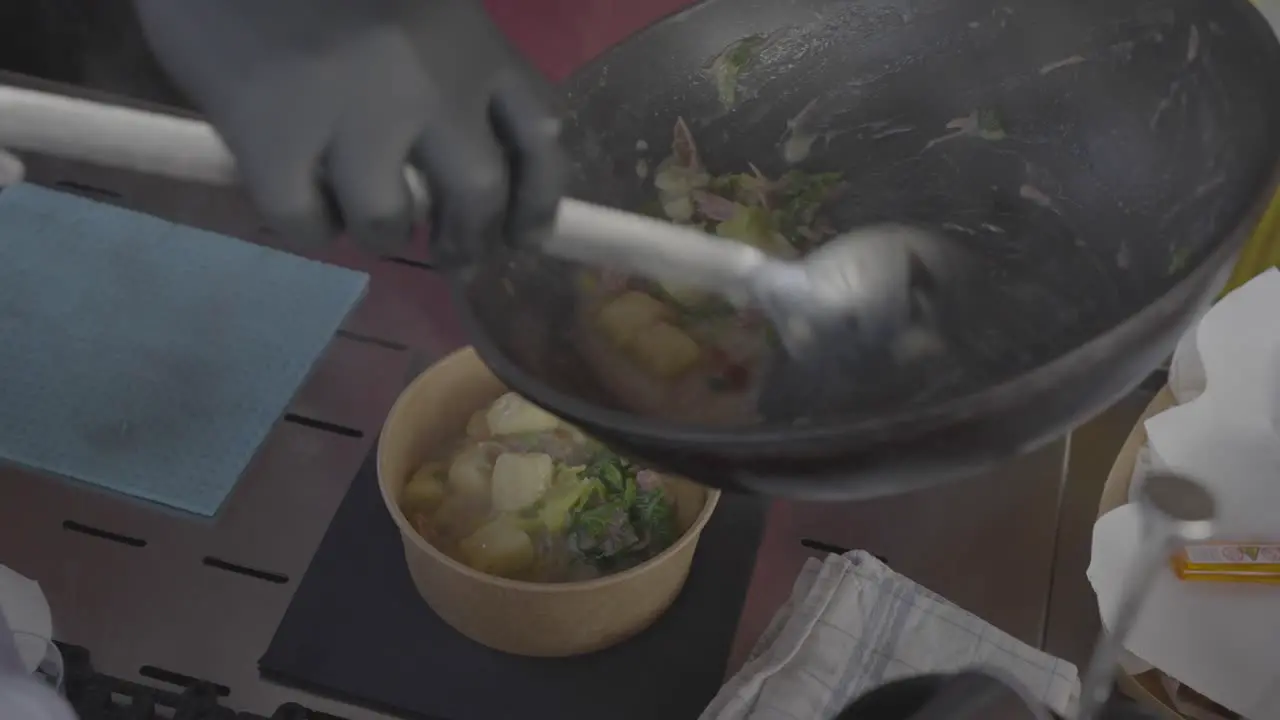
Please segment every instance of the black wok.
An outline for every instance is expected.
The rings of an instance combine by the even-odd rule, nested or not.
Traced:
[[[1221,288],[1235,256],[1274,188],[1280,149],[1280,44],[1248,0],[709,0],[659,22],[610,50],[569,79],[565,91],[574,196],[634,210],[652,201],[653,187],[635,172],[641,156],[654,164],[666,153],[675,119],[686,118],[712,171],[742,171],[752,162],[771,175],[787,168],[780,152],[789,122],[814,102],[805,118],[819,136],[802,169],[844,171],[852,190],[832,212],[840,230],[871,221],[903,221],[936,228],[977,260],[977,279],[942,312],[948,352],[925,361],[862,370],[824,368],[840,402],[815,402],[811,412],[775,414],[750,427],[719,428],[663,422],[629,412],[601,388],[565,333],[575,300],[567,266],[529,253],[498,251],[456,288],[465,322],[483,358],[515,389],[623,450],[717,487],[780,495],[832,498],[892,493],[969,473],[1045,443],[1088,418],[1129,390],[1169,353],[1180,334]],[[726,47],[751,34],[765,37],[764,45],[740,76],[736,105],[726,111],[706,68]],[[947,135],[974,113],[999,113],[1000,139]]]

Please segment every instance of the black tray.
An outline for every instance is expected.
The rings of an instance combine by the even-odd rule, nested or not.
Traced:
[[[380,500],[372,454],[350,487],[259,666],[266,677],[316,693],[395,714],[439,720],[506,720],[519,717],[555,717],[559,720],[694,719],[723,683],[726,663],[761,538],[767,501],[756,497],[725,495],[703,532],[687,584],[669,611],[650,629],[617,647],[573,659],[535,659],[512,656],[485,648],[454,631],[429,609],[411,584],[398,531]]]

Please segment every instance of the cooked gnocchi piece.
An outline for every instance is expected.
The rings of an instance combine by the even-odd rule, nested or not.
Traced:
[[[492,490],[491,501],[494,509],[500,512],[514,511],[530,506],[541,498],[549,488],[554,470],[554,465],[551,457],[544,453],[504,453],[497,458],[492,477]]]
[[[623,346],[628,345],[644,329],[662,320],[668,311],[663,303],[649,295],[638,291],[630,291],[622,294],[607,303],[599,312],[599,324],[608,337],[616,344]]]
[[[556,417],[514,393],[506,393],[493,403],[486,413],[487,426],[492,436],[532,433],[554,430],[561,422]]]
[[[508,517],[499,517],[481,527],[459,543],[459,550],[465,562],[476,570],[504,577],[510,577],[528,569],[535,561],[535,550],[530,536]]]
[[[660,322],[641,330],[625,348],[632,357],[647,371],[664,379],[672,379],[681,375],[697,364],[701,356],[701,350],[696,342],[688,334],[671,324]]]

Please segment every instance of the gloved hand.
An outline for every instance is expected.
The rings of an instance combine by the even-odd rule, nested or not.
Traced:
[[[327,239],[343,229],[370,248],[385,252],[409,237],[414,220],[403,171],[406,161],[421,169],[430,187],[435,257],[457,263],[473,256],[478,244],[504,237],[518,241],[537,236],[551,226],[563,183],[557,120],[547,101],[542,79],[521,59],[474,0],[137,0],[141,23],[160,62],[218,130],[236,157],[249,193],[277,230],[302,239]]]

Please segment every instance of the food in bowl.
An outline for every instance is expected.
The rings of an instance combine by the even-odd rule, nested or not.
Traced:
[[[510,391],[470,417],[463,436],[445,455],[427,462],[414,473],[400,494],[401,509],[416,531],[437,549],[480,572],[512,579],[551,583],[589,580],[634,567],[667,549],[680,534],[673,480],[660,473],[633,464],[573,427]]]
[[[510,390],[488,369],[474,350],[466,347],[432,364],[404,389],[393,406],[380,434],[377,452],[378,481],[382,499],[400,533],[406,566],[415,588],[433,612],[463,635],[494,649],[526,656],[559,657],[596,651],[618,643],[649,627],[679,595],[691,570],[694,553],[718,503],[720,494],[679,476],[663,476],[664,498],[674,502],[677,538],[663,551],[630,569],[583,582],[530,582],[531,571],[513,572],[513,579],[479,571],[457,559],[462,551],[455,546],[448,551],[425,538],[433,521],[455,517],[437,514],[448,497],[463,496],[450,486],[447,467],[442,478],[438,466],[448,464],[465,448],[498,438],[489,428],[489,411]],[[502,429],[551,427],[547,416],[534,408],[532,412],[501,414]],[[569,427],[555,438],[569,438],[574,448],[593,448]],[[406,491],[414,477],[433,477],[442,483],[426,482]],[[503,402],[506,410],[527,408],[527,403]],[[423,465],[437,464],[436,472],[422,472]],[[459,479],[475,481],[475,474],[461,473]],[[476,438],[464,437],[469,421]],[[610,571],[597,569],[587,574],[597,576]],[[516,549],[516,560],[527,551]],[[657,553],[656,546],[640,552]],[[518,537],[512,547],[524,546]],[[527,453],[527,445],[513,448]]]
[[[581,349],[602,381],[627,405],[645,414],[674,419],[718,423],[749,422],[755,419],[755,395],[777,340],[764,315],[755,309],[736,306],[720,297],[700,291],[592,269],[583,271],[578,323]],[[821,208],[844,188],[840,173],[809,173],[792,170],[775,179],[767,176],[752,164],[747,172],[712,175],[704,166],[688,125],[680,118],[674,127],[671,154],[658,166],[653,181],[657,194],[657,212],[674,222],[757,247],[761,251],[782,258],[800,257],[835,235],[834,228],[822,217]]]

